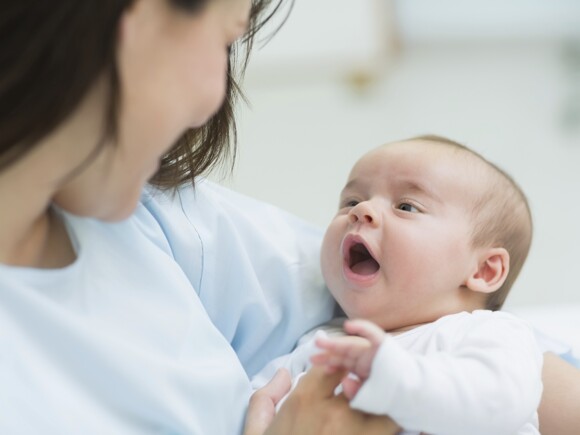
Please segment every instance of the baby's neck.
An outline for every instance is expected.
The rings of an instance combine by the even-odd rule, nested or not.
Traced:
[[[427,324],[428,324],[433,322],[424,322],[424,323],[402,326],[403,327],[394,328],[389,330],[385,330],[385,332],[390,333],[388,334],[395,335],[400,334],[416,328]]]
[[[475,303],[469,307],[465,307],[462,309],[444,314],[432,319],[425,319],[425,321],[417,323],[401,325],[388,328],[382,328],[388,333],[394,335],[400,334],[419,327],[425,325],[432,323],[438,320],[443,317],[450,315],[457,314],[461,312],[472,312],[476,310],[485,310],[486,308],[483,304],[479,303]]]

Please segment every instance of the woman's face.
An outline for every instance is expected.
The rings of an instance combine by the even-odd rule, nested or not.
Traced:
[[[78,175],[61,187],[54,199],[59,206],[75,214],[107,220],[118,220],[129,216],[135,207],[144,184],[156,172],[161,157],[188,128],[201,126],[218,110],[225,96],[228,55],[228,46],[245,33],[247,29],[251,0],[209,0],[203,9],[195,13],[189,13],[173,6],[167,0],[138,0],[121,18],[117,59],[120,82],[120,108],[118,144],[107,144],[97,157]]]

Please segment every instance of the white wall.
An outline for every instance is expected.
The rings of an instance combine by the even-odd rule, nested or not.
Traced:
[[[577,37],[580,31],[580,3],[576,0],[487,0],[483,1],[465,0],[398,0],[396,4],[399,27],[403,38],[410,43],[430,41],[457,40],[483,40],[512,38],[516,39]]]
[[[580,258],[580,129],[573,122],[563,128],[563,117],[578,85],[570,64],[562,54],[563,46],[558,40],[519,39],[470,43],[460,40],[430,43],[418,42],[408,43],[381,81],[365,89],[350,87],[336,80],[281,80],[279,84],[248,80],[246,90],[252,107],[239,107],[239,155],[234,177],[223,182],[242,192],[274,203],[322,226],[326,225],[334,213],[338,194],[352,164],[362,153],[384,142],[425,133],[436,133],[464,142],[500,165],[517,179],[529,196],[535,220],[535,237],[530,257],[508,301],[508,305],[536,304],[545,302],[580,303],[580,286],[576,273]]]

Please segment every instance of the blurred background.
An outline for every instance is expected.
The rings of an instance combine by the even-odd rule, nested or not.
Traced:
[[[428,133],[439,134],[468,145],[509,172],[519,182],[529,197],[535,222],[535,234],[531,253],[506,307],[580,303],[580,226],[580,3],[576,0],[350,0],[296,0],[286,23],[271,41],[253,53],[243,84],[249,104],[238,104],[239,149],[234,174],[223,178],[219,173],[212,177],[237,191],[275,204],[320,226],[326,226],[335,212],[339,194],[352,164],[365,152],[385,142]]]

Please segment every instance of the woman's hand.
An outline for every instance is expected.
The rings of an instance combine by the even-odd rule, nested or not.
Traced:
[[[244,435],[263,435],[275,416],[276,412],[276,405],[290,389],[291,385],[290,375],[286,369],[279,369],[269,383],[255,392],[251,397],[245,423]]]
[[[284,403],[278,414],[275,414],[275,405],[289,388],[288,374],[279,374],[266,386],[252,396],[246,422],[245,435],[351,435],[363,433],[368,435],[377,434],[385,435],[398,433],[399,428],[393,421],[384,416],[369,415],[351,409],[346,398],[342,395],[335,396],[334,391],[345,375],[344,370],[329,374],[321,367],[313,367],[307,374],[302,377],[296,388]]]

